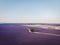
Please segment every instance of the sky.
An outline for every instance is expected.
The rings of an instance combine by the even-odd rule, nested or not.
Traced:
[[[59,23],[60,25],[60,0],[0,0],[0,23]]]

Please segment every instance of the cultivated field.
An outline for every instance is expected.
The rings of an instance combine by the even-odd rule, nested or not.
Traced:
[[[60,45],[60,27],[59,29],[60,26],[56,26],[46,25],[26,25],[12,24],[0,24],[0,45]],[[34,32],[31,32],[30,30],[30,32],[28,31],[32,28],[34,29]],[[53,27],[53,28],[52,29],[52,27]],[[50,30],[50,28],[51,28],[51,29]]]

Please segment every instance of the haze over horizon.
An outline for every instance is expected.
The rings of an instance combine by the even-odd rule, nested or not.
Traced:
[[[0,23],[59,23],[60,25],[60,0],[0,0]]]

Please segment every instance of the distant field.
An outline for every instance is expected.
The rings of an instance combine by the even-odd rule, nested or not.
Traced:
[[[42,24],[37,25],[37,24],[35,25],[35,24],[0,24],[0,45],[60,45],[60,25],[53,25],[52,23],[51,25],[49,24],[49,25],[44,24],[43,26]],[[31,28],[34,29],[34,32],[31,33],[31,32],[29,32],[29,29],[31,29]],[[57,27],[56,29],[55,28],[50,29],[52,27]],[[47,29],[47,27],[50,27],[50,28]],[[42,27],[46,27],[46,28],[42,28]],[[39,34],[37,32],[40,32]],[[57,28],[59,28],[58,30]],[[38,27],[40,27],[38,28]],[[27,29],[27,28],[29,28]]]

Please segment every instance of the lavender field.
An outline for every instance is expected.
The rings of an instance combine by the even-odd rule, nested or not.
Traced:
[[[60,36],[55,36],[51,35],[42,34],[30,33],[26,27],[27,26],[22,26],[26,24],[0,24],[0,45],[60,45]],[[59,34],[60,35],[60,30],[48,29],[36,28],[36,27],[32,29],[36,30],[34,31],[37,32],[50,33],[55,34]],[[56,24],[56,26],[60,26],[60,25]],[[32,25],[33,25],[33,24],[29,24]],[[28,27],[31,28],[33,27]],[[26,25],[28,25],[27,23]],[[53,23],[52,25],[54,25]],[[34,25],[35,25],[36,24],[34,24]]]

